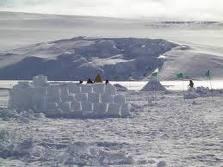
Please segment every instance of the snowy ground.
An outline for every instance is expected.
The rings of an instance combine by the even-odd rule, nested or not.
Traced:
[[[222,97],[213,97],[199,98],[191,100],[184,100],[181,92],[161,93],[157,93],[155,97],[153,92],[145,92],[127,91],[129,92],[121,92],[126,95],[129,102],[133,105],[132,118],[124,119],[100,119],[96,120],[92,119],[82,120],[37,118],[39,119],[18,119],[0,120],[0,130],[5,130],[13,134],[10,142],[15,143],[14,152],[4,160],[2,153],[0,160],[0,166],[140,166],[163,167],[167,166],[176,167],[208,167],[212,166],[219,167],[223,166],[223,128]],[[2,90],[0,94],[0,101],[2,104],[7,102],[7,92]]]

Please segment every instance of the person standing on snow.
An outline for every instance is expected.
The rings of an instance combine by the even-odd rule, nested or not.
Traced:
[[[190,88],[194,88],[194,83],[191,79],[189,82],[189,86]]]

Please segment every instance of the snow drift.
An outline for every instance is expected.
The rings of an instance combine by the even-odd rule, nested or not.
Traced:
[[[49,117],[55,117],[78,118],[96,118],[119,117],[126,117],[130,115],[130,105],[126,103],[126,100],[124,96],[117,93],[116,89],[113,85],[109,84],[91,84],[83,85],[85,84],[67,83],[53,83],[49,84],[46,77],[41,75],[33,78],[33,80],[31,83],[27,82],[21,82],[14,86],[10,93],[9,107],[17,110],[18,111],[27,111],[31,109],[36,112],[40,112],[44,113]]]
[[[222,93],[222,91],[220,90],[211,90],[207,87],[201,87],[203,86],[195,88],[190,88],[185,92],[184,93],[184,98],[187,99],[192,99],[200,97],[203,97],[216,96]]]

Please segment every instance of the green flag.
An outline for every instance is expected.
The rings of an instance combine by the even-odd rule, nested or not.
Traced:
[[[177,79],[183,79],[184,77],[183,73],[180,73],[176,74]]]
[[[205,74],[206,77],[210,79],[210,70],[208,70]]]

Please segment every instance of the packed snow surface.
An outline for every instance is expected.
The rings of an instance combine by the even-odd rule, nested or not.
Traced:
[[[213,97],[199,97],[195,99],[183,99],[183,92],[158,93],[155,97],[153,93],[146,92],[129,91],[121,93],[127,97],[127,102],[131,104],[135,109],[131,111],[134,117],[128,118],[92,119],[48,119],[43,116],[25,112],[19,113],[6,109],[0,109],[0,166],[86,166],[120,166],[133,167],[131,166],[153,167],[164,166],[183,167],[187,166],[194,167],[220,167],[223,163],[223,132],[222,94]],[[2,99],[7,98],[7,93],[1,89],[0,94]]]

